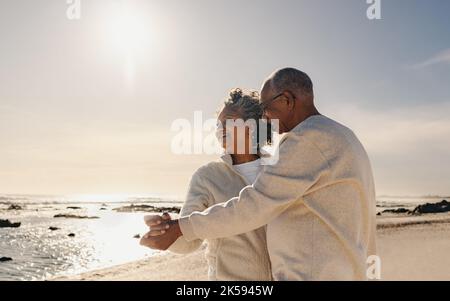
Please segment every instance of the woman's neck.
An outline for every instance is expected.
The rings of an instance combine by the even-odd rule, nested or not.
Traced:
[[[233,165],[237,165],[247,163],[253,161],[254,161],[260,158],[258,155],[254,154],[238,154],[240,155],[233,154],[231,156],[233,164]]]

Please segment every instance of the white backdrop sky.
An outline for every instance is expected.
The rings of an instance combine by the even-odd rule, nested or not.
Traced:
[[[321,0],[266,1],[246,0],[181,0],[147,1],[81,0],[81,20],[69,21],[66,16],[66,0],[1,0],[0,8],[0,193],[101,194],[182,194],[194,169],[214,158],[206,156],[176,156],[170,152],[171,124],[175,118],[193,119],[193,111],[202,110],[206,117],[212,116],[229,89],[234,87],[259,88],[264,78],[277,68],[288,66],[300,68],[310,74],[316,86],[316,102],[321,112],[351,127],[366,146],[374,167],[378,194],[422,195],[427,194],[450,194],[450,2],[445,0],[410,0],[382,1],[382,20],[369,21],[366,16],[366,0],[331,1]]]

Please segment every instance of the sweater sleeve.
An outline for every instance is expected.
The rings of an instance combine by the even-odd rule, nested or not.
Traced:
[[[215,205],[202,212],[195,212],[188,216],[180,218],[179,225],[186,240],[222,238],[248,232],[267,224],[285,210],[294,202],[302,199],[303,195],[312,188],[329,169],[328,163],[318,148],[311,142],[302,136],[291,137],[287,136],[279,146],[279,159],[276,164],[265,167],[253,185],[244,188],[237,197],[223,203]]]
[[[204,178],[200,168],[192,177],[189,186],[185,202],[180,212],[180,217],[189,216],[193,212],[198,211],[202,211],[209,207],[209,204],[212,204],[212,197],[207,187],[204,183]],[[203,241],[202,239],[198,239],[187,241],[185,237],[181,236],[170,246],[168,250],[174,253],[183,254],[190,253],[198,249],[201,245]]]

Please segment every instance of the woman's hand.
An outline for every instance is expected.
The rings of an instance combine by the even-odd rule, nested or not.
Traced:
[[[171,219],[170,215],[166,212],[164,214],[160,215],[147,215],[143,218],[146,224],[150,229],[150,232],[146,233],[151,236],[156,236],[161,235],[165,233],[165,230],[169,229],[170,225],[169,225],[165,223],[171,220]]]
[[[170,215],[166,212],[162,215],[148,215],[144,217],[144,220],[146,224],[150,229],[150,231],[145,235],[150,236],[158,236],[164,234],[170,227],[170,223],[171,219]]]
[[[181,230],[178,223],[178,220],[171,220],[163,217],[157,218],[151,217],[153,218],[149,218],[149,222],[147,224],[151,227],[151,231],[144,235],[140,242],[141,245],[146,246],[153,249],[163,250],[167,250],[182,234]]]

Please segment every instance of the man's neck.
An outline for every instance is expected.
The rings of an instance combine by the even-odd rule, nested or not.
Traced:
[[[307,109],[301,118],[301,121],[298,123],[300,123],[313,116],[321,115],[319,111],[313,105],[308,111]]]

